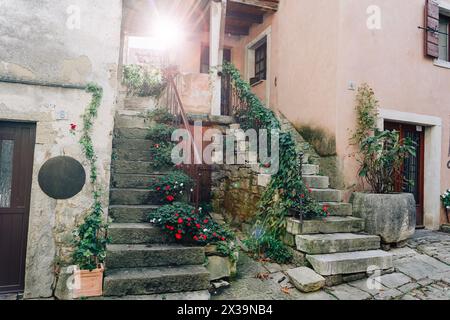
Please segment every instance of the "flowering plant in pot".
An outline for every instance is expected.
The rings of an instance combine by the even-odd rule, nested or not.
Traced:
[[[353,211],[354,216],[365,218],[366,231],[371,234],[379,235],[384,243],[389,244],[400,243],[409,238],[414,233],[416,224],[416,209],[414,195],[405,193],[395,193],[395,187],[398,182],[404,184],[411,183],[402,178],[402,169],[405,159],[415,156],[415,144],[410,138],[402,139],[397,131],[380,130],[376,127],[378,116],[378,104],[373,91],[368,85],[363,85],[358,90],[356,111],[358,120],[357,130],[352,138],[352,143],[358,147],[357,160],[360,165],[359,176],[369,184],[371,190],[367,193],[354,193],[352,197]]]
[[[442,196],[441,194],[441,198],[444,208],[446,209],[447,217],[447,222],[449,222],[449,218],[448,215],[450,211],[450,189],[448,189]]]

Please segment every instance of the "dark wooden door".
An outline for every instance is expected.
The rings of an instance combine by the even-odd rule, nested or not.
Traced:
[[[417,225],[419,228],[424,226],[424,127],[399,123],[385,122],[385,129],[399,131],[401,139],[408,138],[412,139],[416,144],[416,156],[409,156],[404,162],[402,170],[402,177],[399,177],[395,192],[404,192],[411,193],[415,196],[417,210],[416,208]],[[404,183],[409,180],[412,183]]]
[[[0,122],[0,293],[11,293],[22,292],[24,288],[25,266],[29,211],[35,138],[35,124],[6,122]]]

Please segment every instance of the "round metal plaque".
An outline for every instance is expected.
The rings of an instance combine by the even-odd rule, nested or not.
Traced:
[[[39,172],[38,179],[39,184],[43,192],[52,198],[62,200],[72,198],[80,192],[85,184],[86,180],[86,174],[84,169],[80,162],[70,157],[64,156],[56,157],[49,160],[42,166]]]

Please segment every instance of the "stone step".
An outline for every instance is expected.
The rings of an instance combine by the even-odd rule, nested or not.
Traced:
[[[116,160],[112,162],[112,167],[113,173],[128,174],[145,174],[143,175],[152,174],[161,174],[166,172],[175,166],[171,163],[168,163],[166,168],[159,168],[155,169],[154,163],[150,161],[124,161]]]
[[[156,143],[161,143],[146,139],[129,139],[117,138],[113,140],[113,147],[114,149],[127,150],[127,151],[132,150],[149,150],[154,147]]]
[[[145,150],[135,150],[117,149],[113,149],[114,162],[115,161],[147,161],[152,158],[151,157],[151,151],[147,149]]]
[[[304,176],[303,179],[306,185],[307,185],[311,188],[316,189],[328,189],[329,187],[330,182],[329,181],[329,177],[324,176],[320,176],[313,175],[309,176]]]
[[[328,276],[342,274],[362,273],[370,271],[375,265],[379,270],[384,270],[393,268],[393,263],[392,254],[381,250],[372,250],[368,251],[363,251],[340,253],[317,255],[306,255],[306,259],[310,262],[315,271],[323,276]]]
[[[115,121],[115,128],[136,128],[147,129],[150,127],[151,121],[149,118],[138,114],[138,113],[134,112],[134,114],[116,114]]]
[[[118,269],[108,270],[104,282],[104,296],[142,295],[191,291],[198,291],[207,289],[209,286],[209,273],[204,266],[195,265],[195,266],[162,267],[144,268]]]
[[[173,242],[175,241],[172,239],[159,228],[148,223],[114,223],[110,225],[108,231],[108,235],[111,240],[111,244],[161,244]]]
[[[106,265],[108,269],[125,268],[155,267],[164,266],[171,266],[192,265],[203,264],[205,260],[204,248],[200,247],[189,247],[174,245],[163,245],[159,244],[155,245],[128,245],[124,244],[120,245],[114,244],[116,245],[108,245],[107,248]]]
[[[312,189],[312,196],[316,201],[323,202],[342,202],[342,193],[340,190],[330,189]]]
[[[302,167],[302,174],[303,176],[312,175],[318,175],[319,173],[319,167],[318,165],[308,164],[304,164]]]
[[[113,173],[111,176],[111,187],[116,188],[138,188],[136,189],[145,188],[150,188],[158,179],[162,177],[162,175],[155,175],[151,174],[147,175],[141,174],[123,174]]]
[[[118,139],[138,139],[149,140],[148,138],[149,132],[149,128],[117,128],[115,129],[114,130],[114,137]]]
[[[352,206],[350,203],[334,202],[321,202],[320,205],[323,206],[327,206],[329,209],[330,216],[352,216]]]
[[[348,252],[380,249],[380,237],[376,236],[350,233],[336,233],[334,234],[301,235],[296,235],[296,246],[299,251],[309,254],[326,254],[344,252]]]
[[[114,223],[136,223],[147,222],[149,213],[159,208],[159,205],[118,205],[111,205],[108,212],[110,218],[112,219]]]
[[[161,196],[152,190],[148,189],[121,189],[112,188],[110,191],[110,205],[158,205],[162,203]]]
[[[309,234],[343,233],[353,233],[362,232],[364,229],[364,220],[359,218],[349,217],[337,217],[331,216],[326,218],[321,218],[310,220],[304,220],[302,224],[298,219],[291,218],[287,220],[287,232],[294,235]]]
[[[100,297],[88,298],[88,300],[120,300],[143,301],[205,301],[210,300],[211,296],[208,290],[202,290],[200,291],[195,291],[172,293],[164,293],[145,295],[136,295],[116,296],[112,296],[106,297],[104,296]]]

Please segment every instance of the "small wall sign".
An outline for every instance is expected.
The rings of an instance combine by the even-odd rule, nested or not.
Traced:
[[[72,198],[80,192],[84,186],[86,181],[86,174],[84,169],[80,162],[79,162],[73,158],[65,156],[59,156],[51,159],[44,163],[39,172],[38,179],[39,185],[43,192],[52,198],[62,200]]]

